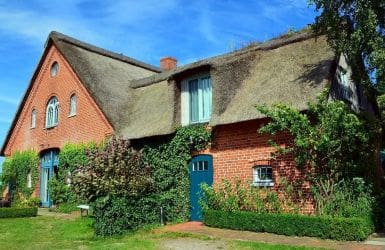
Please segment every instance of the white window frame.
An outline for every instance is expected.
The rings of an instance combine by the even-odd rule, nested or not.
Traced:
[[[36,109],[33,109],[31,113],[31,128],[36,128],[36,125],[37,113]]]
[[[70,106],[69,117],[74,116],[76,115],[77,111],[77,96],[76,94],[72,94],[70,97]]]
[[[200,75],[195,75],[189,78],[185,79],[181,82],[181,120],[182,126],[184,126],[192,124],[197,124],[207,122],[211,119],[212,111],[212,85],[213,87],[212,79],[210,75],[211,74],[198,74]],[[190,97],[189,82],[193,80],[198,80],[198,85],[200,80],[204,78],[210,78],[211,87],[210,90],[210,97],[209,97],[211,109],[210,110],[210,114],[208,118],[202,118],[203,114],[202,110],[203,110],[203,97],[203,89],[198,87],[198,99],[200,100],[198,106],[198,114],[199,116],[198,121],[194,122],[191,121],[190,116],[190,102],[191,104]]]
[[[46,128],[50,128],[54,127],[58,125],[59,113],[59,102],[57,98],[56,97],[52,97],[49,101],[46,110],[46,121],[45,125]]]
[[[252,185],[254,186],[265,187],[270,187],[274,186],[273,173],[273,171],[272,166],[268,165],[258,165],[253,167],[253,181]],[[260,179],[261,171],[263,169],[271,169],[272,174],[271,179]]]

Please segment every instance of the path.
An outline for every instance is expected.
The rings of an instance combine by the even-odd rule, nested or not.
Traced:
[[[205,226],[200,222],[189,222],[173,225],[169,225],[163,228],[162,230],[174,232],[183,232],[208,236],[214,238],[236,240],[255,241],[267,243],[314,247],[318,247],[332,249],[367,250],[385,249],[385,238],[381,235],[375,235],[371,237],[365,242],[343,242],[330,240],[326,240],[310,237],[292,237],[267,233],[259,233],[244,231],[240,231],[225,229],[212,228]],[[172,249],[178,249],[177,247]]]

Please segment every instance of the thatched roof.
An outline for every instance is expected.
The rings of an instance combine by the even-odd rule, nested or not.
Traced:
[[[316,37],[311,33],[302,33],[289,37],[275,39],[266,43],[258,44],[230,53],[196,62],[165,72],[153,75],[149,77],[132,81],[131,86],[141,91],[141,95],[148,97],[141,99],[143,103],[136,106],[136,119],[135,126],[131,126],[121,133],[129,138],[137,138],[158,135],[155,131],[172,133],[174,129],[171,123],[166,122],[174,114],[174,123],[177,127],[180,123],[179,91],[177,87],[181,79],[185,78],[200,72],[209,72],[211,76],[213,85],[213,107],[210,125],[214,126],[256,119],[264,117],[254,106],[264,104],[285,103],[301,110],[306,110],[309,101],[314,101],[319,93],[329,84],[334,74],[336,62],[332,49],[328,46],[325,37]],[[174,98],[163,97],[161,101],[151,97],[151,90],[158,84],[163,86],[166,95],[175,89]],[[167,80],[170,86],[164,85]],[[152,120],[155,113],[157,118]]]
[[[18,108],[11,126],[8,132],[0,152],[0,155],[4,155],[4,151],[12,133],[22,109],[31,90],[34,82],[48,52],[48,48],[52,45],[56,47],[68,62],[86,88],[93,97],[99,107],[116,131],[120,129],[120,125],[125,123],[126,119],[120,112],[129,108],[132,94],[132,89],[130,86],[130,80],[146,77],[161,72],[160,68],[147,64],[120,54],[114,53],[80,41],[57,32],[53,31],[49,35],[42,55],[31,79],[28,87]]]
[[[51,44],[55,45],[64,56],[114,128],[117,134],[129,139],[134,139],[169,134],[175,131],[175,127],[180,125],[180,81],[184,78],[200,72],[209,72],[211,76],[213,85],[213,109],[210,124],[214,126],[261,118],[264,117],[254,109],[256,104],[271,104],[279,102],[289,104],[302,110],[307,109],[307,103],[313,100],[330,81],[335,70],[335,57],[325,38],[321,37],[316,38],[312,33],[306,32],[290,36],[286,36],[263,43],[252,45],[237,51],[199,61],[167,71],[162,72],[159,68],[143,63],[131,58],[101,49],[53,31],[49,36],[47,42],[47,48]],[[39,69],[47,52],[46,48],[41,59],[17,113],[0,154],[4,154],[4,150]]]
[[[130,81],[152,75],[161,72],[159,68],[152,66],[128,57],[118,54],[84,43],[72,38],[56,32],[51,32],[49,37],[69,63],[89,92],[94,98],[96,102],[115,129],[119,130],[126,120],[121,112],[129,108],[133,94],[130,85]]]

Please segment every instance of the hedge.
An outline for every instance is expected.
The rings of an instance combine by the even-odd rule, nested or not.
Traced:
[[[360,241],[364,240],[373,232],[374,228],[373,224],[370,219],[360,218],[343,218],[320,216],[312,216],[288,214],[274,214],[247,212],[242,211],[234,212],[229,212],[214,210],[205,210],[203,214],[205,225],[214,227],[248,231],[273,233],[290,236],[307,236],[318,237],[323,239],[346,240],[353,240]]]
[[[38,209],[37,207],[23,208],[16,208],[10,207],[12,208],[0,208],[0,218],[9,218],[28,217],[33,217],[37,216]]]

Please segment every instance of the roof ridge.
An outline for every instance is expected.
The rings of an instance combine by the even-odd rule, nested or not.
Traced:
[[[137,66],[153,71],[158,73],[162,72],[162,69],[158,67],[154,66],[124,55],[104,49],[88,43],[79,40],[69,36],[56,31],[51,31],[48,37],[47,43],[50,39],[55,43],[60,42],[64,42],[81,48],[107,57]]]
[[[164,80],[168,79],[168,78],[181,73],[192,68],[196,68],[208,65],[212,65],[214,61],[221,58],[226,59],[235,56],[241,56],[244,54],[255,51],[267,51],[295,43],[304,41],[318,36],[313,31],[304,31],[300,33],[296,33],[292,35],[284,35],[279,37],[273,38],[267,41],[262,43],[254,44],[248,46],[237,50],[213,56],[203,59],[198,60],[178,67],[168,71],[164,71],[159,74],[146,77],[135,80],[131,83],[133,88],[138,88],[145,87],[154,83]]]

